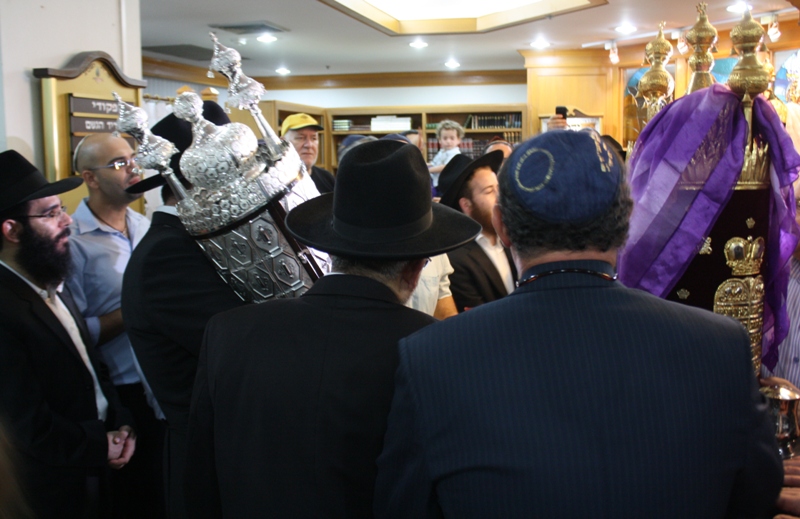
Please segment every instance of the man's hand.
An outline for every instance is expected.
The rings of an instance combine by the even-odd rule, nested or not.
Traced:
[[[563,130],[567,129],[567,122],[565,118],[560,114],[552,116],[548,119],[547,124],[547,131],[556,130]]]
[[[109,466],[114,469],[120,469],[126,465],[130,460],[135,450],[136,435],[132,428],[126,425],[121,427],[118,431],[107,432],[108,444],[108,454]]]

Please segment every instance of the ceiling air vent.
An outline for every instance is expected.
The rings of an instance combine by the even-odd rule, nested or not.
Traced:
[[[209,62],[213,56],[213,50],[211,49],[189,44],[181,44],[177,45],[157,46],[142,47],[142,50],[188,60]],[[250,58],[242,57],[242,61]]]
[[[241,35],[271,33],[279,33],[286,32],[289,30],[265,21],[261,21],[259,22],[254,22],[238,24],[211,24],[209,27],[230,32]]]

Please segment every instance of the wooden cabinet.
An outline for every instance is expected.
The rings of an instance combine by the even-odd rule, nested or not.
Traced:
[[[420,106],[401,106],[338,108],[326,110],[327,120],[325,128],[330,130],[327,134],[327,144],[332,160],[326,163],[333,172],[338,166],[337,150],[340,143],[349,135],[371,135],[379,138],[390,133],[401,133],[403,129],[372,131],[372,119],[381,116],[397,116],[401,123],[407,123],[410,129],[417,130],[420,135],[420,148],[427,161],[430,161],[438,150],[438,142],[436,136],[436,125],[443,120],[450,119],[465,127],[465,135],[461,147],[463,153],[473,156],[479,156],[492,138],[497,137],[516,144],[528,137],[527,111],[525,104],[499,104],[495,105]]]

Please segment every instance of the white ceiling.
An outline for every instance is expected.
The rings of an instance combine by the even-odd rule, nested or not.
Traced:
[[[234,24],[263,21],[288,29],[272,44],[259,43],[250,35],[247,45],[239,46],[237,34],[217,31],[223,44],[237,48],[246,59],[242,68],[248,76],[276,76],[275,69],[286,66],[295,75],[355,74],[360,73],[446,71],[443,63],[454,57],[461,65],[460,70],[503,70],[524,68],[524,60],[517,50],[526,49],[535,38],[542,37],[551,42],[550,50],[580,49],[585,44],[594,43],[601,48],[603,43],[616,38],[620,46],[636,43],[643,44],[654,36],[660,22],[666,22],[666,30],[691,27],[697,18],[696,0],[611,0],[605,5],[482,34],[424,36],[429,46],[419,51],[408,46],[416,37],[387,35],[317,0],[141,0],[142,47],[184,44],[212,48],[208,34],[210,24]],[[782,20],[797,17],[797,12],[786,0],[749,0],[754,16],[780,11],[788,13],[781,16],[782,23],[798,23]],[[710,21],[720,30],[729,29],[738,17],[725,10],[731,2],[709,1],[707,10]],[[640,29],[636,35],[622,36],[613,30],[626,21]],[[144,55],[205,67],[209,62],[181,60],[143,51]]]

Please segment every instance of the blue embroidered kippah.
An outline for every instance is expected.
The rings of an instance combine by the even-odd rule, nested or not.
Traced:
[[[510,175],[510,183],[516,196],[537,218],[554,223],[583,223],[604,213],[618,194],[619,186],[623,179],[623,169],[618,155],[608,148],[596,131],[588,129],[579,131],[555,130],[538,135],[517,147],[508,159],[506,174]]]

